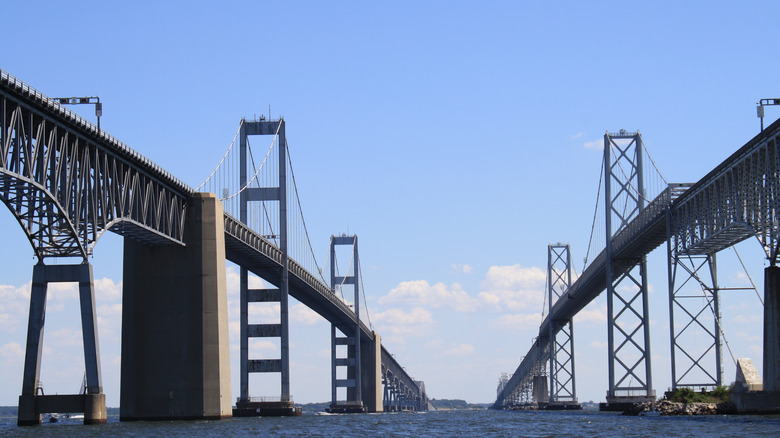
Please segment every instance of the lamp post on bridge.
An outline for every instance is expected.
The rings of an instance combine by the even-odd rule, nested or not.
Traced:
[[[62,105],[90,104],[95,104],[95,114],[97,118],[97,128],[100,133],[100,118],[102,115],[102,104],[98,96],[89,96],[85,97],[76,97],[56,98],[53,99]]]
[[[765,130],[764,129],[764,106],[780,105],[780,98],[774,98],[770,99],[761,99],[757,104],[757,117],[759,117],[761,121],[761,131]]]

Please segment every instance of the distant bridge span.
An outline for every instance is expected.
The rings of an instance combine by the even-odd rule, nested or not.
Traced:
[[[780,119],[748,142],[695,184],[671,184],[611,237],[611,258],[606,247],[555,303],[541,325],[538,336],[514,373],[498,392],[495,407],[505,407],[516,401],[518,392],[528,390],[532,378],[550,358],[550,348],[557,334],[572,321],[573,317],[608,287],[608,259],[611,260],[611,278],[621,278],[636,266],[651,252],[667,241],[671,268],[682,259],[700,257],[713,262],[716,252],[755,236],[763,247],[773,269],[777,263],[780,238],[778,222],[780,210]],[[765,386],[780,388],[777,383],[780,370],[772,361],[777,356],[777,341],[765,339]],[[716,372],[710,372],[694,357],[694,363],[685,373],[696,367],[712,375],[713,384],[720,384],[720,362]],[[677,334],[672,326],[673,358],[678,349]],[[717,307],[717,285],[713,285],[714,297],[709,298],[708,305]],[[719,349],[719,328],[711,331],[715,348]],[[677,308],[676,298],[670,291],[671,308]],[[673,362],[673,386],[682,385],[676,378]],[[605,135],[605,149],[610,146]]]

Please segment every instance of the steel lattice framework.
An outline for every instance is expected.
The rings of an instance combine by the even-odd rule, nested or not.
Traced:
[[[647,273],[646,255],[635,258],[618,258],[613,250],[613,236],[626,228],[633,219],[639,216],[645,205],[642,158],[642,142],[640,133],[629,133],[622,130],[618,133],[605,133],[604,140],[605,201],[606,219],[606,266],[609,386],[607,393],[607,403],[618,397],[653,397],[650,355]],[[616,268],[620,263],[624,268]],[[613,228],[613,219],[617,226]]]
[[[671,238],[668,243],[669,277],[670,335],[671,357],[672,391],[681,386],[693,388],[710,387],[722,385],[722,365],[719,296],[716,259],[715,255],[693,255],[673,253],[670,249],[674,246]]]
[[[756,237],[762,246],[771,265],[776,265],[778,254],[778,206],[780,202],[780,152],[779,148],[780,124],[775,122],[690,188],[674,202],[667,219],[668,241],[670,309],[670,330],[673,388],[680,386],[697,387],[721,385],[723,381],[719,298],[716,257],[717,252],[734,245],[752,236]],[[687,339],[692,331],[698,334],[696,342]]]
[[[741,148],[691,188],[675,202],[672,218],[672,226],[676,237],[674,251],[679,254],[704,255],[713,254],[752,236],[756,236],[763,247],[770,262],[773,266],[777,263],[780,234],[778,223],[778,208],[780,204],[780,124],[776,122]]]
[[[49,98],[10,75],[0,72],[0,198],[20,223],[40,260],[49,257],[88,257],[102,234],[108,230],[148,243],[182,243],[185,211],[191,189],[147,159]]]
[[[575,380],[574,343],[573,321],[569,319],[568,321],[555,321],[550,326],[550,402],[577,402]],[[572,274],[570,250],[570,245],[557,243],[548,245],[548,296],[549,308],[551,312],[553,303],[567,294],[572,282]],[[552,325],[557,325],[561,328],[556,335]]]
[[[679,367],[674,363],[675,385],[687,384],[695,380],[682,380],[698,375],[712,382],[722,381],[719,365],[719,310],[716,303],[718,290],[715,253],[754,235],[761,243],[771,264],[776,266],[779,250],[780,230],[778,224],[778,208],[780,204],[780,119],[747,143],[695,184],[671,184],[611,239],[612,254],[620,260],[638,260],[666,241],[669,246],[670,310],[683,316],[683,322],[671,329],[672,347],[688,361]],[[587,268],[571,287],[567,299],[558,300],[540,328],[539,336],[545,343],[554,320],[572,317],[600,294],[607,286],[605,281],[607,258],[606,249]],[[538,347],[535,342],[495,401],[497,407],[506,406],[530,373],[539,357]],[[696,346],[697,350],[680,353],[684,348],[680,333],[692,328],[706,334],[713,341]],[[692,281],[698,282],[702,292],[699,296],[700,306],[696,307],[684,303],[681,286]],[[612,263],[613,273],[621,275],[631,267],[625,263]],[[714,319],[715,328],[708,324],[708,318]],[[621,174],[631,174],[620,169]],[[682,278],[681,271],[688,277]]]

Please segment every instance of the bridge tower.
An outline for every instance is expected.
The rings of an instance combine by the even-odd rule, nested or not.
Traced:
[[[364,412],[365,408],[362,399],[362,376],[360,328],[359,263],[358,240],[356,235],[349,236],[343,235],[339,236],[331,236],[330,245],[330,258],[331,290],[335,295],[337,286],[342,287],[346,285],[352,286],[354,293],[354,298],[353,302],[356,319],[354,330],[343,333],[338,337],[336,324],[331,326],[331,359],[332,381],[332,400],[330,408],[330,412]],[[347,271],[341,276],[336,276],[336,247],[342,245],[352,245],[351,276]],[[338,401],[338,388],[346,388],[346,399]],[[337,379],[338,371],[342,367],[346,368],[346,379]],[[339,346],[346,346],[346,357],[338,357]]]
[[[640,132],[633,133],[621,130],[617,133],[604,133],[604,177],[605,199],[607,312],[608,332],[608,377],[609,385],[606,397],[608,408],[620,408],[620,403],[632,403],[655,400],[655,392],[652,388],[651,361],[649,331],[647,268],[646,256],[620,260],[613,255],[612,238],[625,227],[645,206],[642,153],[643,147]],[[615,272],[626,272],[616,278]]]
[[[549,347],[550,357],[550,404],[564,406],[577,404],[575,379],[574,343],[573,320],[567,321],[554,321],[550,326],[550,343]],[[548,245],[548,290],[549,314],[551,314],[553,305],[559,299],[567,294],[572,282],[572,276],[570,246],[566,244],[557,243]],[[555,335],[553,323],[561,327],[559,332]]]
[[[667,252],[668,268],[672,391],[679,387],[700,388],[705,387],[712,388],[723,384],[719,295],[716,256],[716,252],[690,250],[675,230],[677,226],[670,210],[667,214]]]
[[[290,397],[288,300],[289,294],[289,266],[287,220],[287,195],[285,122],[281,118],[277,120],[242,121],[239,134],[240,172],[239,182],[242,189],[239,200],[240,212],[239,220],[246,224],[250,202],[279,202],[279,228],[277,236],[282,256],[281,264],[276,281],[270,281],[279,289],[249,289],[249,270],[245,267],[240,267],[240,394],[234,412],[234,416],[245,416],[268,415],[273,416],[294,414],[292,397]],[[274,187],[248,187],[248,143],[246,138],[251,135],[278,135],[278,185]],[[281,387],[279,396],[263,397],[259,400],[250,398],[249,391],[249,373],[280,373]],[[267,303],[278,302],[280,310],[280,322],[276,324],[249,324],[249,303]],[[280,338],[280,357],[271,359],[249,359],[249,338]]]

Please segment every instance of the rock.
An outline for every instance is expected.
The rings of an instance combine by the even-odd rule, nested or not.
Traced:
[[[661,401],[640,403],[635,405],[630,409],[624,412],[624,415],[641,415],[653,412],[657,412],[664,416],[681,415],[713,415],[733,412],[733,407],[729,404],[701,403],[684,403],[674,402],[667,400],[659,400]]]

